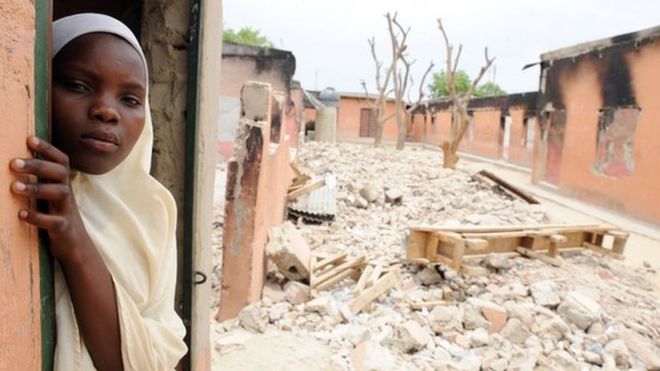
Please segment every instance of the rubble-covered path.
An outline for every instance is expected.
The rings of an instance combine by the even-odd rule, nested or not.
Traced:
[[[446,226],[543,224],[565,222],[548,219],[542,205],[530,205],[497,192],[474,180],[467,171],[441,169],[441,153],[413,146],[401,151],[355,144],[327,144],[312,142],[304,145],[300,154],[300,166],[314,175],[333,174],[337,177],[337,214],[334,222],[327,225],[296,224],[314,254],[327,256],[346,251],[350,257],[365,255],[369,264],[401,268],[402,279],[393,289],[374,302],[370,308],[342,321],[337,320],[341,308],[352,299],[356,282],[350,278],[328,289],[319,291],[317,299],[307,302],[307,287],[300,283],[288,283],[272,264],[263,300],[243,310],[237,319],[213,325],[212,334],[215,343],[214,368],[220,370],[520,370],[660,369],[660,302],[657,288],[646,279],[659,267],[650,265],[635,270],[614,259],[597,256],[587,250],[563,255],[564,264],[560,267],[521,257],[506,259],[491,256],[484,264],[491,274],[480,276],[458,275],[448,270],[442,275],[430,268],[404,263],[407,227],[421,224]],[[217,206],[215,290],[219,288],[222,205]],[[384,191],[399,191],[403,196],[401,205],[385,202]],[[410,304],[434,301],[442,304],[414,310]],[[360,193],[377,195],[375,202],[367,202]]]

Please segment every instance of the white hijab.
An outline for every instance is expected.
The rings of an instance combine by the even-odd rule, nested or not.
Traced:
[[[171,194],[150,175],[153,130],[147,97],[144,129],[128,157],[114,169],[104,175],[94,175],[78,172],[71,179],[72,188],[86,229],[113,277],[117,299],[121,338],[122,357],[125,370],[148,371],[172,370],[187,350],[183,340],[186,329],[174,309],[174,300],[176,281],[176,207]],[[96,370],[81,338],[69,293],[61,271],[57,266],[55,279],[57,342],[55,353],[55,371]],[[79,36],[99,32],[113,34],[126,40],[140,54],[147,72],[146,59],[136,38],[124,24],[111,17],[99,14],[85,13],[62,18],[53,23],[53,57],[66,45]]]

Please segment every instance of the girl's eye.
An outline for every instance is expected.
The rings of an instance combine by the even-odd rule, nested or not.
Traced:
[[[89,90],[85,85],[79,82],[75,81],[67,81],[63,83],[70,91],[82,93],[90,91]]]
[[[134,107],[140,106],[141,104],[140,100],[135,97],[131,96],[126,96],[122,98],[122,100],[123,102],[128,105]]]

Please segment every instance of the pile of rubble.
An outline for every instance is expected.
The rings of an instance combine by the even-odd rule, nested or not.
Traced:
[[[486,256],[480,264],[488,270],[486,275],[463,275],[451,270],[405,262],[406,233],[410,226],[423,224],[448,226],[541,224],[549,222],[541,205],[527,203],[474,179],[467,171],[442,169],[439,152],[415,148],[398,151],[347,144],[312,143],[305,144],[300,155],[300,166],[317,175],[332,173],[337,178],[337,210],[334,222],[310,226],[299,220],[271,231],[269,246],[269,274],[262,300],[244,309],[236,319],[215,325],[216,350],[225,355],[239,350],[264,333],[274,342],[292,335],[307,336],[331,351],[323,353],[333,370],[435,370],[628,369],[660,369],[660,304],[656,289],[644,277],[655,272],[652,266],[635,272],[619,261],[594,255],[591,251],[565,253],[560,268],[522,257]],[[264,345],[259,351],[269,352]]]

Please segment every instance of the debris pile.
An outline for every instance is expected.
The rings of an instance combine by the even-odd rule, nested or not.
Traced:
[[[619,261],[587,249],[559,253],[563,263],[557,267],[542,260],[526,258],[517,253],[510,255],[486,254],[478,259],[481,274],[460,273],[443,265],[421,264],[407,260],[406,251],[409,228],[416,225],[451,227],[494,225],[511,226],[562,223],[548,220],[542,205],[529,203],[473,178],[467,171],[442,169],[440,153],[412,147],[402,151],[346,144],[312,143],[304,144],[299,163],[313,174],[333,173],[336,177],[337,212],[333,222],[310,225],[299,219],[296,224],[286,224],[272,232],[271,244],[287,246],[270,246],[268,276],[261,301],[245,308],[236,319],[217,324],[214,329],[216,351],[226,357],[248,350],[249,344],[266,336],[279,349],[292,335],[310,338],[310,349],[324,348],[322,366],[337,370],[503,370],[660,369],[660,303],[657,289],[644,278],[656,269],[650,265],[635,272]],[[295,250],[303,244],[292,234],[301,237],[310,259],[307,267],[304,263],[305,253]],[[270,348],[264,344],[257,351],[268,354]]]

